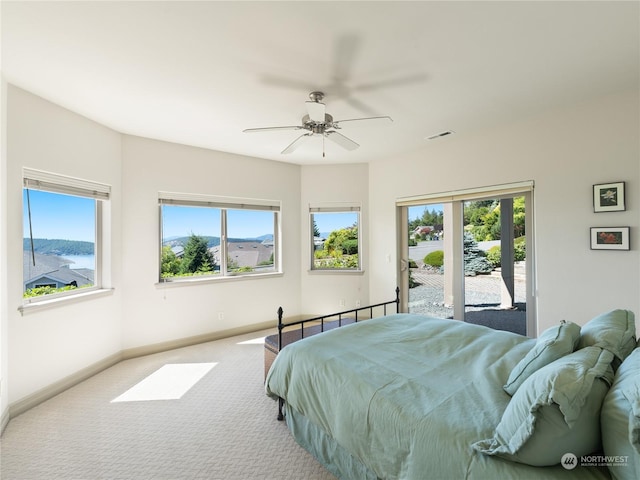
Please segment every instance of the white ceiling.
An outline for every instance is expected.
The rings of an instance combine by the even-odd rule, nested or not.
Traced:
[[[426,137],[449,129],[460,135],[587,98],[638,87],[640,80],[640,2],[483,2],[240,2],[2,2],[2,71],[7,81],[121,132],[222,151],[301,164],[365,162],[427,147]],[[320,136],[290,155],[279,154],[301,132],[242,133],[245,128],[300,124],[310,91],[325,91],[327,110],[336,120],[377,115],[391,115],[393,124],[346,123],[340,132],[362,145],[351,153],[328,141],[324,160]],[[454,135],[436,141],[451,141]]]

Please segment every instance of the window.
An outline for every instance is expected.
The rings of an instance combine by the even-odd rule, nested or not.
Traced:
[[[24,169],[23,176],[23,295],[25,304],[62,296],[68,296],[101,288],[101,271],[103,247],[101,240],[103,211],[108,203],[110,194],[110,186],[32,169]]]
[[[215,278],[280,273],[279,254],[279,201],[227,199],[209,196],[160,192],[159,196],[161,227],[160,282],[169,282],[199,278]]]
[[[360,207],[311,207],[310,212],[310,222],[312,230],[311,241],[311,249],[312,255],[311,270],[352,271],[361,271],[361,266],[359,254],[360,250],[359,220],[360,214]]]

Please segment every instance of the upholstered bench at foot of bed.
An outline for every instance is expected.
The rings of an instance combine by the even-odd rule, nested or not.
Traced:
[[[282,347],[307,337],[342,326],[356,322],[353,318],[344,318],[339,321],[326,321],[323,326],[319,324],[306,327],[304,329],[296,328],[288,330],[283,330],[282,335]],[[264,348],[264,373],[265,379],[272,364],[279,352],[278,345],[278,333],[265,337]]]

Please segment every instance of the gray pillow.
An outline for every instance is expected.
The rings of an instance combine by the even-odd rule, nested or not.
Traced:
[[[591,320],[581,328],[581,335],[578,348],[583,348],[587,346],[599,346],[612,352],[616,357],[613,362],[613,367],[615,371],[620,364],[634,349],[636,345],[634,312],[618,309],[599,315]]]
[[[572,453],[577,456],[587,455],[599,449],[601,445],[600,425],[599,418],[603,399],[613,379],[611,363],[614,354],[599,347],[586,347],[561,358],[533,373],[514,394],[495,430],[493,437],[475,443],[471,446],[479,452],[535,466],[548,466],[558,464],[565,453]]]
[[[623,362],[616,373],[614,382],[603,403],[601,415],[602,441],[605,456],[626,456],[628,461],[619,465],[612,465],[609,469],[614,480],[637,480],[640,476],[640,348],[636,348]]]
[[[551,327],[543,332],[537,340],[535,345],[519,363],[515,366],[503,388],[509,395],[513,395],[520,386],[529,376],[542,367],[574,351],[580,338],[580,326],[571,322],[566,323],[563,319],[559,325]]]

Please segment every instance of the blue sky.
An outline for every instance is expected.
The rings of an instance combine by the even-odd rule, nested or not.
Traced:
[[[31,213],[34,238],[65,239],[72,240],[95,241],[95,200],[34,190],[30,190]],[[164,206],[163,221],[163,237],[168,238],[193,234],[208,236],[220,236],[220,210],[208,208]],[[235,238],[252,238],[273,233],[273,214],[267,211],[228,210],[228,236]],[[357,213],[319,213],[314,215],[319,232],[326,233],[353,225],[357,220]],[[409,220],[421,217],[425,208],[442,210],[442,204],[409,207]],[[24,237],[29,238],[29,226],[26,189],[23,194],[24,210]]]
[[[332,231],[349,227],[356,223],[358,218],[358,214],[354,212],[349,212],[345,213],[314,213],[314,219],[320,233],[326,234]]]
[[[164,239],[169,238],[188,236],[192,233],[201,236],[220,236],[220,219],[219,210],[215,209],[194,207],[166,206],[162,207],[163,212],[162,217],[163,221],[162,230]]]
[[[29,190],[33,236],[35,238],[62,239],[68,240],[95,241],[95,200],[34,190]],[[23,190],[23,230],[24,238],[29,238],[29,222],[27,206],[27,192]]]
[[[165,239],[169,238],[187,236],[191,233],[202,236],[220,236],[220,210],[211,208],[170,206],[163,206],[163,235]],[[227,235],[232,238],[256,238],[263,235],[274,233],[273,213],[269,211],[227,210]]]
[[[413,220],[417,218],[421,218],[426,208],[430,211],[436,210],[437,211],[443,211],[443,204],[431,204],[429,205],[424,205],[412,207],[409,207],[408,217],[409,221]]]

